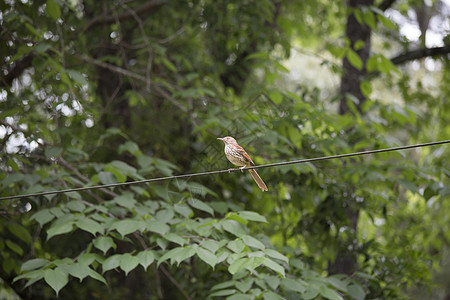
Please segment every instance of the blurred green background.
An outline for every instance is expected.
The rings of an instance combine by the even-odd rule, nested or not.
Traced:
[[[137,0],[102,1],[84,0],[7,0],[0,3],[1,68],[0,89],[0,196],[6,196],[230,168],[217,137],[231,135],[245,148],[257,165],[447,139],[450,135],[449,0],[399,0],[297,1],[291,0],[191,1]],[[270,191],[262,193],[246,171],[156,183],[0,201],[0,298],[7,299],[217,299],[450,299],[449,263],[450,223],[449,147],[447,145],[258,170]]]

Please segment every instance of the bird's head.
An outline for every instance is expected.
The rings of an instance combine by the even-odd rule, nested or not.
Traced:
[[[229,144],[235,144],[237,143],[235,139],[233,137],[228,136],[221,138],[217,138],[218,140],[222,140],[226,145]]]

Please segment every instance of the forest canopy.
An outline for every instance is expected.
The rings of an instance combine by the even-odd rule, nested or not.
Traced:
[[[439,0],[375,0],[320,1],[270,0],[251,1],[81,0],[8,0],[0,2],[0,144],[0,197],[109,184],[232,168],[217,137],[233,136],[258,165],[450,139],[449,1]],[[118,186],[0,201],[0,298],[15,299],[293,299],[446,299],[450,296],[450,224],[447,219],[450,214],[449,144],[438,146],[257,169],[269,190],[263,193],[247,171],[224,173],[135,185]]]

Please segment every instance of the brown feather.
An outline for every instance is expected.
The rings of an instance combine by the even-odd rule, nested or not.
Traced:
[[[257,184],[259,188],[263,191],[268,191],[268,189],[267,187],[256,171],[257,170],[251,169],[249,171],[254,180]]]

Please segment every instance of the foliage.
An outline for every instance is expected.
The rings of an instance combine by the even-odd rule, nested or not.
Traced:
[[[131,181],[229,167],[216,136],[234,135],[258,164],[366,150],[430,140],[449,139],[448,59],[434,58],[435,70],[416,72],[412,67],[395,65],[388,55],[393,48],[406,49],[410,43],[399,37],[397,26],[382,9],[372,5],[350,7],[343,1],[236,1],[111,1],[6,1],[0,4],[2,77],[0,84],[0,128],[2,148],[0,155],[0,196]],[[435,276],[448,260],[449,231],[447,218],[449,193],[448,147],[440,147],[258,170],[270,189],[262,194],[248,175],[235,173],[143,185],[109,188],[0,202],[0,247],[2,280],[23,298],[139,298],[316,299],[374,299],[412,297],[433,287]],[[318,72],[314,82],[286,84],[290,69],[285,60],[303,50],[317,53],[322,65],[302,72]],[[316,82],[327,76],[344,76],[349,68],[366,74],[356,82],[364,100],[353,94],[339,95],[335,87],[319,88]],[[347,18],[353,15],[359,25],[370,29],[375,41],[367,60],[361,53],[369,45],[360,40],[353,43],[343,34]],[[406,2],[400,1],[392,8],[407,15]],[[336,114],[336,105],[344,103],[348,110],[346,114]],[[345,261],[358,265],[349,274]]]

